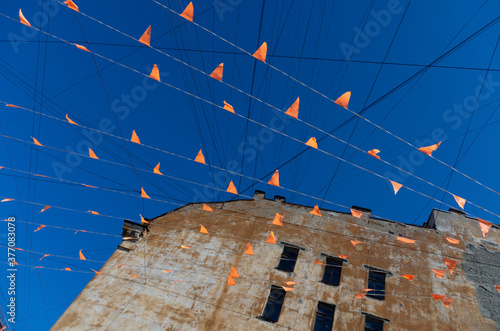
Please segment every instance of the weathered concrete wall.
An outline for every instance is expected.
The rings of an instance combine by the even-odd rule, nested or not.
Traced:
[[[468,247],[482,242],[472,221],[457,213],[440,214],[434,211],[436,229],[413,226],[370,218],[368,213],[357,219],[348,214],[322,210],[322,218],[308,213],[313,208],[262,199],[259,195],[255,200],[210,204],[214,213],[202,211],[201,204],[189,205],[155,219],[150,226],[150,233],[136,243],[124,242],[131,252],[117,250],[93,279],[54,326],[53,330],[233,330],[312,330],[318,301],[335,304],[334,330],[360,330],[364,324],[363,312],[389,319],[384,330],[494,330],[498,306],[489,311],[477,297],[485,297],[480,284],[484,281],[471,277],[488,271],[478,271],[473,261],[483,254]],[[271,286],[289,280],[298,282],[294,291],[287,293],[278,323],[273,324],[260,320]],[[367,297],[357,300],[353,294],[367,287],[368,271],[363,265],[368,265],[389,271],[394,275],[386,280],[386,299],[381,301]],[[324,267],[314,263],[315,259],[325,262],[322,253],[334,256],[338,254],[350,255],[342,271],[340,287],[321,284]],[[275,270],[284,247],[264,243],[270,231],[274,231],[277,241],[302,246],[293,274]],[[442,256],[458,260],[468,258],[473,262],[459,263],[451,276],[448,271],[444,279],[437,279],[430,268],[446,270]],[[225,286],[231,266],[236,266],[240,275],[235,286]],[[432,300],[431,293],[445,294],[454,299],[448,310],[440,300]],[[271,224],[276,212],[284,215],[284,227]],[[418,240],[413,246],[398,242],[396,235]],[[459,245],[451,245],[444,239],[445,235],[462,240]],[[244,255],[246,243],[252,243],[255,256]],[[411,283],[399,274],[413,274],[417,277]],[[363,244],[352,246],[349,239],[362,240]],[[200,223],[208,229],[209,234],[200,234]],[[493,243],[498,243],[498,233],[492,233]],[[441,216],[453,219],[459,230],[452,224]],[[193,246],[185,250],[181,245]],[[166,269],[175,271],[162,273]]]

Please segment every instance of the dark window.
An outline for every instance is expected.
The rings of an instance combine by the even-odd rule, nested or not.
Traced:
[[[277,322],[279,317],[284,300],[286,293],[281,287],[276,286],[272,285],[270,293],[261,318],[267,321],[273,322]]]
[[[384,320],[383,322],[383,320],[367,316],[365,318],[365,331],[383,331]]]
[[[340,278],[342,269],[342,261],[338,259],[327,257],[326,260],[326,264],[322,281],[324,283],[336,286],[338,286],[340,282]]]
[[[313,331],[330,331],[332,330],[335,307],[335,306],[323,302],[319,302],[316,317],[315,323]]]
[[[381,300],[385,300],[385,282],[386,274],[382,272],[378,272],[370,269],[369,273],[368,284],[368,288],[374,290],[369,292],[368,291],[367,296]]]
[[[299,249],[294,247],[288,246],[284,246],[284,247],[279,264],[277,268],[278,269],[283,271],[292,272],[293,272],[297,259],[299,253]]]

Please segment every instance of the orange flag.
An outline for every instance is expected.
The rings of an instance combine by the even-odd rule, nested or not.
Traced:
[[[202,225],[200,225],[201,229],[200,227],[200,233],[208,234],[208,232],[206,228]]]
[[[171,272],[174,270],[164,270],[161,272],[166,273]]]
[[[316,259],[314,263],[317,264],[322,265],[326,265],[326,264],[321,262],[317,260]]]
[[[149,223],[140,213],[141,223],[142,224],[149,224]]]
[[[156,64],[154,64],[154,66],[150,75],[149,76],[150,78],[155,80],[160,81],[159,69],[158,68]]]
[[[372,289],[361,289],[366,292],[373,291],[375,290]]]
[[[381,150],[375,149],[373,149],[369,151],[366,153],[378,159],[380,159],[380,156],[376,155],[381,152],[379,151]]]
[[[393,187],[395,194],[396,195],[403,185],[393,181],[390,181]]]
[[[74,234],[77,234],[79,232],[87,232],[89,231],[81,230],[77,230],[77,232],[76,230]]]
[[[95,211],[89,210],[88,211],[88,212],[94,215],[99,215],[99,213]]]
[[[44,228],[45,227],[47,226],[45,225],[41,225],[35,230],[33,231],[36,232]]]
[[[438,278],[442,279],[444,277],[445,273],[445,271],[443,270],[436,269],[432,269],[432,270]]]
[[[350,239],[351,244],[355,247],[356,247],[356,245],[363,243],[361,241],[351,240]]]
[[[234,111],[234,108],[229,104],[225,102],[227,101],[222,101],[224,102],[224,106],[223,109],[228,111],[232,113],[236,113]]]
[[[78,12],[79,12],[79,9],[77,5],[71,0],[67,0],[63,3],[66,4],[67,4],[69,8],[70,8]]]
[[[335,103],[347,109],[348,108],[348,104],[350,99],[351,93],[349,90],[348,92],[346,92],[335,101]]]
[[[320,216],[322,216],[319,208],[318,205],[315,205],[315,206],[311,212],[310,213],[310,214]]]
[[[118,264],[117,270],[123,266],[126,264],[120,264],[119,266]]]
[[[494,286],[497,290],[500,294],[500,285],[494,285]]]
[[[81,249],[79,252],[79,256],[81,260],[86,260],[86,259],[83,254]]]
[[[181,245],[181,248],[186,249],[193,247],[191,246]]]
[[[460,242],[459,240],[448,237],[445,237],[449,243],[450,242],[452,244],[459,244]]]
[[[24,16],[21,9],[19,9],[19,15],[20,21],[21,23],[26,25],[30,27],[31,27],[31,25],[28,21]]]
[[[140,38],[139,41],[140,42],[148,46],[150,46],[151,34],[151,24]]]
[[[205,158],[203,154],[201,148],[200,150],[196,157],[194,161],[199,163],[206,164],[205,162]]]
[[[22,107],[11,104],[5,104],[5,106],[9,107],[20,108]]]
[[[135,275],[127,275],[132,277],[135,278],[141,278],[139,276]]]
[[[182,17],[192,22],[193,21],[194,11],[193,5],[192,2],[190,2],[183,12],[179,15]]]
[[[271,185],[279,187],[279,172],[277,169],[271,178],[268,182],[269,185]]]
[[[398,241],[409,244],[413,244],[417,241],[415,240],[403,237],[398,236],[397,239]]]
[[[276,241],[273,231],[271,231],[270,234],[266,240],[265,243],[272,244],[276,244]]]
[[[489,231],[492,226],[492,223],[489,222],[478,218],[479,225],[482,232],[483,234],[483,236],[484,238]]]
[[[338,254],[338,257],[342,259],[347,259],[351,256],[348,255]]]
[[[234,194],[238,194],[236,188],[233,183],[232,180],[231,180],[228,186],[227,191],[228,192]]]
[[[294,118],[298,119],[299,107],[300,100],[299,97],[298,97],[295,102],[291,105],[285,113],[286,114]]]
[[[246,249],[245,250],[245,254],[248,255],[254,255],[253,249],[250,243],[247,243]]]
[[[401,276],[411,281],[413,281],[413,280],[415,276],[416,275],[401,274]]]
[[[445,305],[449,310],[449,306],[453,300],[454,299],[448,298],[441,298],[441,300]]]
[[[432,298],[435,300],[445,298],[445,295],[433,294],[432,293]]]
[[[141,197],[145,198],[150,199],[149,195],[147,195],[147,194],[141,186]]]
[[[134,129],[132,133],[131,141],[138,144],[141,144],[140,140],[135,131]]]
[[[86,47],[75,43],[74,45],[79,49],[87,52],[90,52]]]
[[[160,167],[160,161],[154,169],[154,173],[156,174],[163,175],[160,171],[159,169]]]
[[[2,199],[0,202],[6,202],[13,201],[15,200],[8,198],[4,198],[6,199]]]
[[[274,225],[283,226],[283,216],[278,213],[276,213],[275,217],[272,224]]]
[[[40,261],[44,258],[50,256],[50,254],[46,254],[42,256],[39,260]]]
[[[43,146],[36,138],[32,137],[33,140],[35,145],[42,146]]]
[[[441,143],[441,142],[438,143],[430,146],[424,147],[419,148],[420,151],[430,156],[432,156],[432,152],[436,150],[437,150]]]
[[[318,149],[318,147],[317,142],[315,137],[311,137],[305,144],[313,148]]]
[[[209,76],[217,80],[222,81],[223,74],[223,70],[224,64],[222,63],[220,64],[219,64],[217,68],[215,68],[213,72]]]
[[[235,284],[235,283],[234,279],[230,276],[228,276],[227,285],[230,286],[234,286]]]
[[[350,209],[352,216],[357,217],[355,218],[360,218],[363,214],[363,212],[353,209]]]
[[[450,259],[446,258],[443,258],[443,260],[447,266],[450,272],[450,274],[453,274],[453,271],[458,261],[457,261]]]
[[[282,287],[285,291],[286,292],[296,290],[294,288],[282,286]]]
[[[267,53],[267,44],[268,43],[264,42],[263,43],[253,55],[253,57],[263,62],[265,62]]]
[[[283,283],[289,286],[291,286],[299,284],[299,283],[292,281],[286,281]]]
[[[364,297],[366,294],[367,293],[357,293],[355,294],[356,298],[356,299],[360,299]]]
[[[69,123],[71,124],[78,125],[78,124],[69,118],[68,114],[66,114],[66,118]]]
[[[454,198],[457,203],[461,208],[462,209],[464,209],[464,206],[466,202],[466,200],[462,198],[452,194]]]
[[[49,209],[50,208],[52,207],[47,205],[38,213],[41,213]]]
[[[99,159],[91,148],[89,148],[89,154],[90,158],[97,159]]]
[[[231,268],[230,277],[237,278],[239,278],[239,275],[237,270],[233,265]]]
[[[203,210],[206,211],[213,212],[213,209],[209,206],[205,204],[203,204]]]
[[[97,274],[102,274],[102,273],[97,271],[93,269],[90,269],[93,271]]]

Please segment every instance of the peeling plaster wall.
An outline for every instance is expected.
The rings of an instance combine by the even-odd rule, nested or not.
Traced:
[[[363,311],[389,320],[383,330],[494,330],[498,307],[487,308],[475,298],[485,296],[477,283],[483,281],[470,277],[479,273],[473,262],[458,264],[452,276],[448,271],[444,279],[437,279],[430,268],[446,270],[442,256],[460,260],[465,249],[464,258],[479,259],[484,253],[468,246],[482,243],[472,220],[459,214],[434,211],[430,218],[436,229],[414,226],[371,218],[368,212],[358,219],[348,214],[322,210],[323,217],[309,215],[312,208],[264,199],[260,194],[253,200],[209,204],[215,212],[204,212],[200,204],[191,204],[152,220],[147,235],[137,242],[124,242],[122,246],[132,249],[128,252],[118,249],[87,286],[56,323],[51,330],[212,330],[309,330],[313,328],[318,301],[336,304],[333,330],[360,330],[364,325]],[[297,281],[296,290],[287,293],[278,323],[274,324],[259,320],[267,300],[271,283],[278,284],[289,280]],[[386,282],[387,298],[382,301],[366,297],[358,301],[353,294],[367,287],[368,272],[364,264],[393,272]],[[334,256],[340,253],[350,256],[342,271],[340,287],[321,284],[324,267],[314,263],[315,259],[325,262],[322,253]],[[293,274],[276,270],[283,247],[264,243],[270,231],[274,231],[277,241],[302,246]],[[446,294],[455,299],[448,310],[440,300],[432,300],[431,293]],[[231,266],[236,266],[240,275],[235,286],[225,286]],[[284,227],[271,224],[277,211],[284,216]],[[399,243],[395,236],[409,237],[418,240],[414,245]],[[451,245],[444,239],[445,235],[462,240],[459,245]],[[255,256],[244,255],[246,243],[252,243]],[[492,244],[499,243],[497,230],[492,230]],[[412,283],[399,274],[416,274]],[[199,233],[200,223],[208,229],[209,235]],[[350,238],[364,241],[355,247],[350,242]],[[193,246],[184,250],[181,245]],[[165,269],[176,271],[163,273]]]

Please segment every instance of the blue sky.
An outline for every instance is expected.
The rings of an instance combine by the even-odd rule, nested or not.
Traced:
[[[151,218],[189,202],[235,199],[224,191],[231,179],[241,194],[251,196],[256,188],[265,191],[268,197],[283,195],[287,201],[314,206],[318,201],[290,191],[292,190],[345,206],[355,205],[372,209],[374,215],[401,222],[423,224],[433,208],[449,208],[403,188],[395,197],[389,182],[307,147],[281,135],[114,64],[83,51],[1,16],[0,100],[62,119],[67,115],[78,123],[129,139],[134,129],[144,144],[193,159],[202,148],[208,164],[267,181],[274,170],[280,169],[280,185],[290,190],[276,188],[154,150],[106,136],[23,110],[1,106],[0,166],[109,189],[100,190],[2,168],[0,196],[17,199],[0,204],[1,218],[14,217],[20,221],[112,234],[103,236],[47,227],[35,233],[36,225],[19,222],[16,228],[16,246],[36,252],[76,257],[81,248],[88,259],[106,261],[119,244],[123,219],[139,220],[139,214]],[[479,34],[473,35],[494,19],[500,5],[491,1],[459,4],[455,2],[405,1],[272,1],[225,0],[221,2],[194,2],[196,22],[251,53],[265,41],[269,45],[267,62],[334,100],[346,91],[353,91],[349,108],[377,124],[414,145],[423,146],[444,141],[434,156],[453,166],[463,142],[457,169],[496,191],[500,188],[500,178],[496,175],[499,158],[495,145],[498,138],[496,106],[500,97],[497,44],[500,27],[496,21]],[[284,111],[300,96],[300,119],[332,134],[364,150],[379,149],[383,159],[495,213],[498,195],[455,172],[448,185],[449,168],[422,154],[324,98],[151,1],[109,1],[103,2],[77,1],[80,11],[138,39],[151,24],[153,46],[207,73],[224,62],[224,81]],[[237,113],[305,142],[311,137],[322,138],[323,134],[167,57],[53,1],[4,3],[0,13],[17,19],[19,6],[33,26],[70,42],[82,44],[101,55],[146,74],[157,64],[163,81],[216,104],[230,103]],[[19,267],[17,274],[17,312],[15,329],[48,330],[93,276],[91,274]],[[456,207],[453,197],[353,149],[328,136],[319,142],[319,148]],[[17,252],[17,261],[24,265],[83,271],[98,270],[102,263],[47,257],[39,263],[40,254]],[[83,211],[94,210],[116,219],[53,208],[39,214],[44,204]],[[465,211],[498,224],[494,216],[467,203]],[[118,163],[114,164],[70,155],[67,151],[85,154],[90,146],[101,159]],[[8,299],[5,263],[1,273],[2,309]],[[167,178],[130,168],[151,170],[159,161]],[[188,3],[167,0],[166,6],[180,13]],[[44,145],[56,148],[38,147],[3,136],[29,141],[32,135]],[[142,186],[152,198],[164,201],[149,201],[137,197]],[[319,203],[322,208],[347,211],[326,202]],[[402,86],[399,85],[425,68],[424,72]],[[192,183],[218,187],[221,191],[208,189]],[[6,235],[0,238],[5,255]],[[430,68],[423,67],[446,54]],[[7,224],[1,225],[0,233],[7,233]],[[344,50],[356,48],[351,55]],[[36,202],[39,206],[16,200]]]

